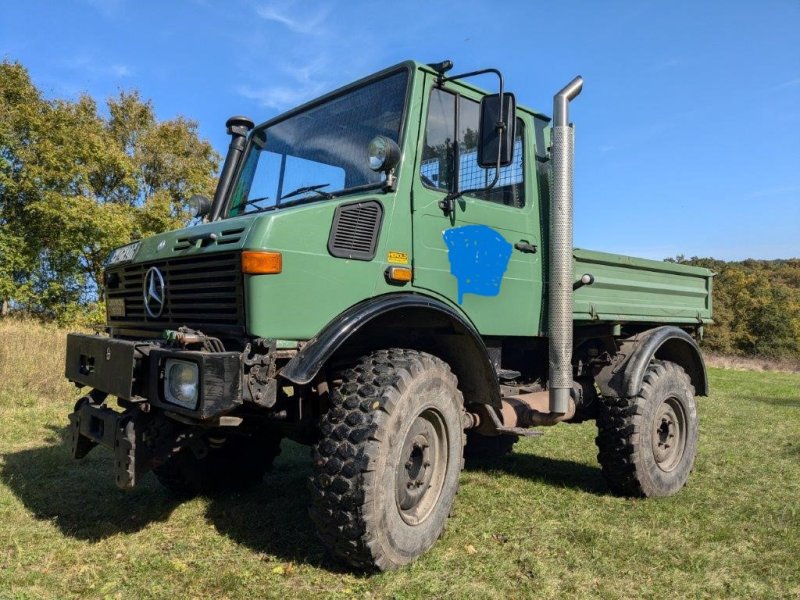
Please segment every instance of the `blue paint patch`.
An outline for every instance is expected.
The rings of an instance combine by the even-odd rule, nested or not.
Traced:
[[[464,293],[470,293],[486,296],[495,296],[499,294],[502,280],[512,252],[512,246],[496,231],[486,225],[469,225],[445,230],[442,236],[447,246],[451,274],[456,277],[458,284],[458,304],[462,303]]]

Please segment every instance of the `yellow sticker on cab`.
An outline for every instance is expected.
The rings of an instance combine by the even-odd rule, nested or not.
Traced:
[[[388,251],[388,262],[394,264],[409,264],[408,254],[406,252],[394,251]]]

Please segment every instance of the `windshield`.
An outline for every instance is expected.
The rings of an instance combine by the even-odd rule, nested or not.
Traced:
[[[250,147],[232,195],[228,217],[316,199],[331,198],[381,184],[385,176],[369,169],[367,150],[369,142],[377,135],[387,136],[399,144],[408,76],[406,69],[378,80],[370,82],[252,133]]]

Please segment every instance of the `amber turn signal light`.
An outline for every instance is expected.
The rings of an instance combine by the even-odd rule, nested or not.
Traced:
[[[241,256],[242,272],[246,274],[277,274],[282,272],[282,256],[280,252],[257,251],[244,251]]]
[[[404,283],[412,281],[412,269],[407,267],[399,267],[391,266],[386,271],[386,276],[389,281],[393,282]]]

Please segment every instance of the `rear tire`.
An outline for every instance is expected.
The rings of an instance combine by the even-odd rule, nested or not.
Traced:
[[[679,365],[666,361],[653,361],[646,371],[640,392],[636,397],[626,399],[605,397],[599,406],[597,420],[598,434],[596,441],[599,450],[598,457],[604,475],[613,491],[621,495],[645,497],[659,497],[672,495],[684,486],[692,470],[697,449],[698,421],[694,392],[690,379]]]
[[[205,438],[207,453],[199,458],[191,447],[185,447],[160,466],[155,468],[154,472],[160,483],[176,496],[185,497],[246,488],[261,482],[265,473],[270,470],[273,462],[280,452],[280,437],[265,435],[257,437],[231,436],[218,436],[209,433]]]
[[[331,406],[320,422],[321,439],[313,449],[313,474],[309,481],[312,497],[311,516],[325,545],[336,555],[356,567],[389,570],[409,563],[430,548],[442,534],[454,500],[463,463],[463,397],[447,364],[432,355],[412,350],[392,349],[374,352],[360,359],[354,367],[344,371],[332,389]]]

